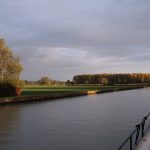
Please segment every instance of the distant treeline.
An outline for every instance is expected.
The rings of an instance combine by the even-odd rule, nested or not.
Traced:
[[[77,75],[73,77],[73,83],[78,84],[103,84],[107,85],[122,84],[129,84],[146,83],[150,83],[150,73],[145,74],[141,73],[133,73],[129,74],[91,74],[81,75]]]
[[[41,77],[40,80],[34,81],[32,81],[24,80],[24,83],[28,85],[34,85],[38,84],[43,85],[64,85],[65,84],[64,81],[60,81],[51,79],[48,77]]]

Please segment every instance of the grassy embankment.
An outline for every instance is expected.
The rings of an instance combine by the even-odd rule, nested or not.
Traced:
[[[25,88],[24,88],[22,93],[21,96],[26,96],[43,95],[51,95],[64,94],[81,93],[89,91],[97,91],[99,93],[111,92],[125,90],[135,89],[145,87],[142,85],[125,85],[109,86],[92,85],[90,86],[60,86],[56,87],[46,86],[35,85],[33,86],[25,86]]]
[[[146,86],[142,85],[126,85],[108,86],[92,85],[80,86],[56,86],[58,87],[46,86],[35,85],[33,86],[25,86],[20,96],[16,97],[10,97],[0,98],[0,104],[2,104],[26,102],[46,100],[52,100],[56,99],[73,97],[90,94],[102,93],[118,91],[124,90],[128,90],[142,88]]]

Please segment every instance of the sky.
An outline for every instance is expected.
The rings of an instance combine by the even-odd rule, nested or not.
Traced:
[[[73,75],[83,74],[106,73],[118,73],[143,72],[145,73],[150,72],[150,18],[149,20],[150,12],[150,0],[0,0],[0,38],[4,38],[8,46],[12,49],[15,54],[19,56],[24,67],[21,77],[22,79],[31,80],[38,80],[43,76],[47,76],[53,79],[62,80],[72,79]]]

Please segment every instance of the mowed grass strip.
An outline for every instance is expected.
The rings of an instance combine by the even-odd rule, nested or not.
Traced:
[[[100,92],[98,93],[110,92],[124,90],[134,89],[138,88],[142,88],[144,86],[140,85],[125,85],[109,86],[60,86],[56,87],[48,86],[43,86],[38,85],[34,86],[26,86],[23,90],[21,96],[26,96],[43,95],[48,95],[46,94],[52,95],[63,94],[67,93],[65,94],[71,93],[69,94],[74,93],[78,93],[90,91],[94,91],[95,90]]]
[[[53,94],[69,93],[76,93],[85,92],[91,90],[100,90],[100,87],[98,86],[87,87],[75,86],[59,87],[53,87],[49,86],[51,87],[45,86],[37,86],[33,87],[25,87],[21,95],[24,96],[34,95]]]

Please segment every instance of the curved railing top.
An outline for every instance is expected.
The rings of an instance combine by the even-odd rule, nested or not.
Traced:
[[[121,145],[117,150],[121,150],[125,147],[128,142],[130,143],[129,148],[129,150],[133,150],[133,146],[136,145],[137,145],[138,141],[138,140],[140,137],[141,135],[142,139],[144,137],[145,125],[146,121],[149,117],[150,116],[150,112],[142,119],[141,123],[137,124],[135,128],[132,132],[127,138]],[[133,141],[133,136],[135,135],[136,136],[135,139],[135,141]]]

